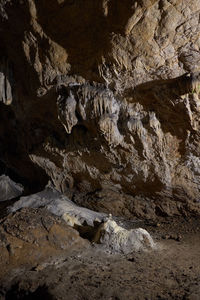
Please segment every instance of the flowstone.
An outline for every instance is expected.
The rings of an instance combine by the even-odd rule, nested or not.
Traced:
[[[22,197],[9,208],[9,212],[15,212],[22,208],[37,208],[44,207],[53,214],[60,217],[70,226],[74,227],[79,230],[80,234],[85,237],[93,240],[93,242],[103,244],[106,250],[110,250],[113,253],[118,253],[127,254],[135,251],[155,249],[156,246],[152,238],[148,232],[142,228],[127,230],[117,225],[117,223],[112,219],[111,214],[108,218],[106,214],[93,211],[77,205],[67,198],[67,197],[56,190],[49,184],[44,191],[28,196]]]
[[[26,207],[33,208],[46,207],[48,211],[55,215],[63,218],[68,225],[72,226],[77,225],[81,226],[82,224],[86,224],[93,227],[95,221],[100,224],[107,215],[103,213],[99,213],[79,206],[74,203],[65,196],[50,185],[48,185],[44,190],[38,193],[24,197],[21,197],[19,201],[15,202],[12,206],[9,207],[9,212],[15,212],[20,209]]]
[[[6,175],[2,175],[1,177],[0,175],[0,202],[10,200],[15,198],[21,196],[24,190],[23,186],[20,184],[18,184],[16,183],[7,176]]]
[[[129,253],[141,250],[147,250],[156,249],[157,247],[149,233],[145,230],[141,228],[127,230],[121,227],[111,218],[107,219],[102,225],[100,225],[95,237],[94,241],[104,245],[113,253],[118,253],[129,254]]]

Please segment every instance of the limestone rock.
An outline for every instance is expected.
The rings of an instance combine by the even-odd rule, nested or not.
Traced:
[[[76,230],[66,225],[63,221],[49,213],[44,209],[38,209],[24,208],[18,212],[11,214],[2,220],[1,219],[0,232],[0,265],[1,269],[0,278],[2,283],[5,277],[9,278],[9,272],[14,275],[16,269],[18,272],[24,268],[34,269],[39,265],[44,264],[53,263],[54,258],[58,259],[63,254],[71,253],[69,252],[79,250],[84,247],[88,247],[87,241],[82,239]]]
[[[153,240],[147,231],[141,228],[129,230],[127,230],[117,225],[110,215],[109,219],[106,214],[100,213],[78,206],[68,199],[68,198],[57,191],[51,186],[51,185],[43,191],[36,194],[23,197],[12,205],[9,209],[9,212],[15,212],[23,208],[23,209],[27,208],[34,209],[42,207],[53,214],[62,218],[68,225],[79,229],[82,234],[91,237],[94,242],[103,244],[108,249],[112,251],[113,253],[118,252],[126,254],[130,253],[134,251],[156,249],[156,245],[154,244]]]
[[[9,105],[12,103],[13,97],[13,88],[14,84],[13,79],[13,71],[8,60],[4,57],[2,58],[0,58],[0,101],[7,105]]]
[[[7,176],[3,175],[1,176],[0,177],[0,201],[5,201],[16,198],[22,195],[24,189],[22,185],[16,183]]]
[[[58,108],[58,115],[64,126],[67,132],[67,133],[71,133],[73,127],[78,124],[84,125],[87,129],[87,126],[92,127],[94,132],[98,135],[98,132],[102,134],[109,145],[116,146],[122,142],[123,138],[119,131],[117,124],[119,117],[119,105],[114,97],[113,92],[101,84],[91,85],[87,83],[83,85],[79,84],[65,87],[64,85],[58,89],[59,93],[57,102]],[[77,116],[80,116],[78,121]]]
[[[25,197],[21,197],[19,200],[9,207],[9,212],[15,212],[22,208],[36,208],[45,207],[48,211],[57,216],[62,217],[67,224],[71,226],[78,225],[86,224],[90,226],[94,226],[94,222],[101,223],[106,216],[106,214],[96,212],[83,207],[79,207],[65,196],[59,192],[54,189],[50,184],[44,191],[31,195]]]
[[[144,250],[151,250],[157,247],[149,233],[145,230],[141,228],[127,230],[119,226],[115,221],[110,218],[101,225],[98,230],[94,239],[95,242],[98,242],[106,246],[111,252],[115,253],[119,253],[128,254],[135,251]]]
[[[135,1],[129,0],[110,1],[100,0],[70,1],[46,0],[42,1],[28,0],[6,0],[0,2],[0,38],[2,42],[0,48],[0,93],[4,103],[11,105],[0,105],[0,116],[2,120],[0,128],[0,159],[6,166],[28,182],[29,189],[41,191],[50,178],[57,190],[77,199],[81,205],[90,206],[89,199],[102,192],[105,196],[99,200],[94,199],[97,206],[108,199],[106,195],[115,194],[125,214],[150,217],[196,213],[200,212],[199,198],[200,194],[200,142],[199,129],[200,106],[199,97],[200,47],[199,0],[140,0]],[[109,207],[104,205],[109,213],[112,208],[112,203],[116,202],[114,195]],[[5,97],[5,93],[12,95],[12,102],[8,101],[11,97]]]

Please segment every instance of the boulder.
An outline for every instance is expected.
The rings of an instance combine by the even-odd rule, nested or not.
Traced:
[[[99,213],[77,205],[73,202],[67,197],[58,191],[50,184],[44,190],[35,194],[24,197],[22,197],[16,202],[11,206],[8,209],[9,212],[15,212],[23,208],[37,208],[44,207],[51,213],[64,219],[66,223],[72,226],[86,224],[90,226],[94,226],[95,222],[100,224],[107,215],[103,213]]]
[[[0,264],[1,270],[0,275],[1,283],[6,277],[8,281],[9,275],[14,276],[24,270],[22,269],[36,270],[43,266],[54,263],[54,261],[59,260],[64,254],[64,258],[68,254],[89,246],[88,242],[80,237],[78,232],[71,227],[67,226],[65,222],[50,213],[45,209],[40,209],[24,208],[19,211],[6,217],[1,221],[0,230]]]
[[[141,228],[134,229],[128,230],[120,226],[111,218],[110,218],[102,224],[99,228],[95,236],[94,241],[103,245],[112,253],[119,253],[128,254],[133,252],[142,251],[153,250],[157,249],[157,245],[154,242],[150,234],[145,230]]]
[[[22,195],[22,194],[24,190],[23,186],[20,184],[16,183],[7,176],[5,175],[1,175],[0,178],[0,202],[2,201],[6,201],[12,199],[14,199]]]

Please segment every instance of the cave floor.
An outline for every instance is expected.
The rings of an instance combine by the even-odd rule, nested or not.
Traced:
[[[101,249],[100,245],[92,245],[80,252],[75,252],[65,257],[60,258],[49,264],[44,264],[34,269],[19,271],[13,279],[9,290],[2,292],[2,299],[54,299],[87,300],[103,299],[107,300],[144,299],[200,299],[200,220],[197,218],[162,218],[159,222],[143,221],[126,221],[119,218],[118,222],[123,223],[126,228],[141,227],[147,229],[159,246],[159,250],[147,252],[139,252],[127,255],[113,254],[107,253]]]

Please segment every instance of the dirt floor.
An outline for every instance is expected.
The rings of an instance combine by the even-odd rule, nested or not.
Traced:
[[[113,254],[107,253],[102,249],[100,245],[92,245],[88,248],[57,259],[48,264],[42,264],[34,268],[26,270],[16,270],[10,278],[5,278],[1,284],[0,293],[0,299],[43,299],[88,300],[103,299],[107,300],[160,299],[181,299],[200,300],[200,218],[162,218],[158,222],[130,221],[126,221],[122,219],[117,220],[119,224],[127,228],[134,228],[141,227],[147,229],[159,246],[159,250],[147,252],[138,252],[127,255]]]

